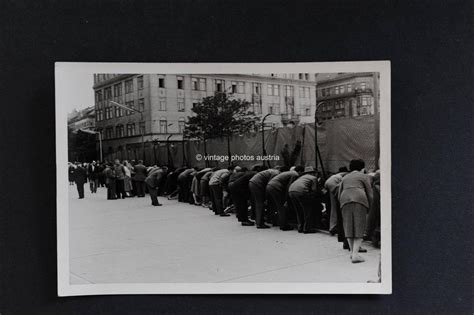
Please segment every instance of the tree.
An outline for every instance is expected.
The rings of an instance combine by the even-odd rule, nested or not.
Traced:
[[[185,127],[184,134],[185,138],[196,138],[204,141],[204,145],[208,139],[221,137],[225,137],[227,140],[228,161],[231,162],[230,141],[230,137],[234,134],[240,134],[245,133],[255,128],[258,118],[250,111],[251,103],[247,101],[233,98],[225,93],[217,93],[213,96],[207,97],[195,105],[192,109],[194,116],[188,117],[188,121]]]

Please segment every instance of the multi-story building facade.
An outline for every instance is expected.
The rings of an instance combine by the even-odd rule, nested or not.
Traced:
[[[95,115],[95,108],[91,106],[86,108],[79,111],[75,110],[68,114],[68,127],[74,132],[80,129],[94,129],[96,120]]]
[[[204,98],[219,92],[231,93],[232,97],[247,100],[253,105],[251,109],[257,115],[263,116],[270,113],[265,122],[270,126],[277,127],[290,124],[307,123],[314,121],[314,116],[316,105],[316,75],[307,73],[295,74],[142,74],[94,74],[94,81],[96,120],[96,129],[102,133],[105,147],[114,151],[122,149],[117,146],[141,142],[140,134],[144,134],[144,141],[161,140],[166,140],[170,135],[174,135],[173,140],[180,140],[188,117],[193,115],[192,107]],[[131,108],[138,110],[142,115],[113,105],[110,100]]]
[[[346,73],[342,74],[328,74],[317,76],[318,118],[324,120],[348,117],[355,117],[375,114],[374,96],[377,90],[375,85],[374,73]]]

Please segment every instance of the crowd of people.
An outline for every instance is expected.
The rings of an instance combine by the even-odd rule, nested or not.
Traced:
[[[96,193],[98,187],[107,187],[107,199],[114,200],[135,197],[144,197],[148,192],[153,206],[162,206],[158,197],[208,208],[217,216],[228,217],[234,212],[239,223],[243,226],[255,226],[259,229],[268,229],[273,225],[284,231],[296,230],[300,233],[309,234],[325,228],[333,235],[338,235],[338,240],[343,243],[343,248],[350,250],[350,259],[354,264],[365,261],[359,253],[368,251],[360,246],[363,240],[371,240],[377,247],[380,239],[380,170],[366,173],[364,160],[350,160],[349,169],[341,167],[338,173],[332,174],[326,179],[311,166],[277,166],[269,169],[259,164],[249,168],[233,165],[226,168],[212,168],[184,167],[173,169],[163,166],[145,166],[143,161],[116,161],[112,162],[69,163],[69,184],[76,183],[80,200],[84,197],[84,186],[88,181],[91,193]]]

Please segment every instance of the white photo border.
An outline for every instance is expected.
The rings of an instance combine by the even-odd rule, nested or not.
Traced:
[[[391,294],[392,290],[391,212],[391,73],[390,61],[357,61],[353,62],[278,63],[101,63],[55,62],[56,132],[57,201],[57,247],[58,279],[58,296],[149,294]],[[67,96],[73,94],[78,75],[100,73],[154,73],[185,74],[220,73],[224,74],[255,73],[301,73],[378,72],[380,76],[379,84],[380,98],[380,142],[381,198],[381,277],[381,283],[155,283],[79,284],[70,285],[69,242],[69,219],[67,167],[68,160],[67,129],[67,103],[74,101]]]

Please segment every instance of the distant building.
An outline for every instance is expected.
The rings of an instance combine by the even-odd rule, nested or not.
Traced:
[[[92,106],[79,111],[75,110],[68,114],[68,127],[74,132],[80,129],[94,129],[96,120],[95,115],[96,114],[95,110],[96,109]]]
[[[343,74],[321,74],[317,78],[318,117],[323,120],[370,115],[374,114],[374,73],[345,73]]]
[[[295,74],[140,74],[94,74],[94,81],[96,124],[97,130],[102,132],[106,154],[123,150],[127,147],[141,142],[140,134],[144,133],[144,141],[165,140],[172,134],[174,141],[182,139],[182,134],[188,117],[193,115],[192,107],[205,97],[212,96],[217,92],[231,93],[233,97],[249,101],[255,114],[261,116],[272,114],[265,119],[269,127],[276,127],[292,124],[313,122],[316,100],[316,74],[298,73]],[[112,105],[109,101],[114,101],[127,107],[135,109],[143,113],[142,115]]]

